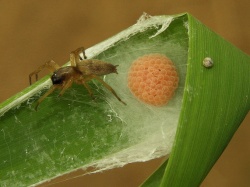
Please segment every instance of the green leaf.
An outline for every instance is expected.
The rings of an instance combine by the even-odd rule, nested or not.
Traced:
[[[162,169],[166,163],[161,166],[148,180],[143,183],[143,187],[154,185],[155,186],[169,186],[173,187],[186,186],[199,186],[211,168],[220,156],[246,115],[250,108],[250,102],[249,98],[250,92],[250,58],[245,54],[235,47],[210,30],[192,16],[187,14],[188,18],[189,34],[189,50],[187,66],[188,66],[181,114],[179,120],[174,146],[163,176]],[[203,66],[203,61],[206,57],[210,57],[214,63],[213,67],[207,68]]]
[[[118,75],[113,74],[103,77],[105,81],[114,88],[117,94],[129,105],[125,106],[114,98],[112,94],[97,82],[93,81],[90,85],[94,92],[97,99],[93,102],[89,97],[87,91],[80,85],[75,85],[71,88],[61,97],[57,97],[57,92],[46,98],[35,113],[32,105],[47,89],[51,84],[47,77],[43,79],[0,105],[1,124],[0,145],[0,185],[7,186],[13,185],[24,186],[40,183],[68,172],[81,168],[95,167],[100,170],[121,166],[127,163],[138,161],[144,161],[171,153],[166,167],[166,163],[151,177],[145,182],[144,186],[157,185],[174,187],[185,186],[198,186],[202,181],[225,148],[250,108],[250,58],[188,14],[181,14],[172,16],[144,16],[132,27],[86,51],[88,57],[95,58],[118,65]],[[169,57],[176,64],[180,79],[179,86],[173,99],[165,107],[153,107],[138,101],[130,92],[127,86],[127,76],[131,63],[140,56],[151,53],[160,53]],[[206,57],[210,57],[215,64],[209,68],[203,66],[203,61]]]
[[[168,160],[166,160],[151,176],[140,186],[145,187],[155,187],[160,186],[162,179],[163,176],[165,171],[166,165],[167,167]]]
[[[202,181],[220,156],[246,115],[250,108],[250,60],[249,56],[238,49],[207,28],[205,26],[190,15],[187,15],[189,28],[189,52],[188,56],[186,81],[181,113],[174,145],[162,181],[161,186],[169,186],[173,187],[186,186],[199,186]],[[202,65],[202,62],[205,57],[211,57],[214,63],[213,68],[207,68]]]
[[[73,85],[62,97],[58,97],[58,90],[48,97],[39,105],[37,113],[34,109],[34,103],[42,94],[46,92],[51,84],[50,80],[46,77],[0,105],[0,130],[0,169],[0,186],[21,186],[34,185],[80,168],[85,169],[92,166],[98,170],[102,170],[120,166],[131,162],[144,161],[168,154],[172,146],[180,113],[185,81],[188,41],[188,31],[185,25],[186,16],[167,16],[151,17],[143,16],[135,25],[130,28],[86,51],[87,58],[96,58],[119,66],[117,75],[113,73],[102,78],[113,87],[121,99],[127,102],[127,107],[121,103],[106,89],[99,83],[95,81],[90,82],[90,86],[97,100],[92,101],[86,89],[81,85]],[[176,64],[180,79],[179,86],[173,99],[165,107],[156,107],[145,104],[139,101],[132,95],[127,86],[127,76],[131,63],[139,57],[150,53],[160,53],[169,57]]]

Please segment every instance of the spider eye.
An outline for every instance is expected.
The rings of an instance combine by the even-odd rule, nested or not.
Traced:
[[[51,78],[53,85],[56,84],[62,84],[64,79],[64,77],[60,76],[58,76],[55,72],[51,77]]]

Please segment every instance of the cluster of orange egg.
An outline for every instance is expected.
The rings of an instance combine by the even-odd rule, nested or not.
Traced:
[[[168,103],[168,102],[172,97],[178,85],[179,79],[176,68],[172,61],[164,55],[160,54],[150,54],[138,58],[138,59],[133,62],[130,68],[128,76],[128,86],[132,93],[140,100],[148,104],[156,106],[162,106]]]

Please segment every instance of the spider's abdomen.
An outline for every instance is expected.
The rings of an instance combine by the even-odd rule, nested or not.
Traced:
[[[100,76],[105,75],[112,73],[116,73],[117,75],[117,68],[116,70],[117,65],[115,65],[95,59],[91,59],[87,60],[84,60],[80,63],[79,63],[77,67],[80,72],[84,75],[96,75]]]

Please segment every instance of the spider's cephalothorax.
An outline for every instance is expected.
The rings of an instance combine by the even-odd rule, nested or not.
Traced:
[[[76,74],[81,74],[75,70],[76,69],[70,66],[66,66],[68,67],[63,67],[58,69],[52,74],[51,78],[53,85],[59,85],[63,83],[65,81],[70,77]]]
[[[102,83],[107,89],[111,91],[114,96],[121,102],[126,105],[126,103],[121,100],[111,86],[104,82],[99,76],[106,75],[112,73],[117,73],[117,68],[116,70],[117,65],[115,65],[95,59],[85,59],[87,58],[83,47],[77,49],[70,54],[70,60],[71,66],[61,67],[52,60],[47,62],[29,75],[30,85],[31,83],[31,79],[34,74],[38,80],[38,74],[42,69],[46,68],[50,70],[54,74],[52,74],[51,78],[53,85],[37,102],[35,109],[37,109],[38,106],[43,100],[46,97],[50,94],[57,88],[61,89],[59,95],[61,95],[71,86],[73,82],[84,85],[87,90],[92,97],[93,93],[87,83],[90,80],[95,79]],[[84,58],[80,57],[83,56]]]

